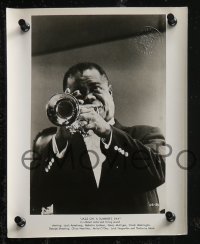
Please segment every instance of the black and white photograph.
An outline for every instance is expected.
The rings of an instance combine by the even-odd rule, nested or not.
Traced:
[[[162,149],[165,145],[166,65],[166,24],[165,15],[124,15],[86,16],[32,16],[32,78],[31,111],[31,129],[35,159],[31,164],[30,199],[30,208],[31,214],[147,214],[165,212],[164,205],[160,205],[159,197],[165,199],[165,161],[162,155]],[[158,187],[162,188],[158,195]]]
[[[69,237],[92,236],[126,236],[187,234],[187,156],[187,59],[187,8],[40,8],[38,9],[7,9],[7,75],[8,105],[7,146],[8,150],[7,171],[7,180],[8,203],[7,220],[8,236],[14,238]],[[170,24],[168,16],[175,16],[178,22]],[[19,228],[20,223],[25,225]]]

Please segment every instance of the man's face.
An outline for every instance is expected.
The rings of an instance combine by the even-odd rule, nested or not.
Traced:
[[[103,75],[102,75],[94,68],[91,69],[88,69],[83,72],[83,74],[78,73],[74,76],[69,77],[67,81],[67,86],[74,95],[79,99],[83,100],[85,105],[86,104],[92,104],[100,106],[103,106],[99,110],[100,115],[106,120],[104,121],[108,121],[114,117],[114,112],[115,108],[112,94],[111,85],[108,84],[107,78]]]

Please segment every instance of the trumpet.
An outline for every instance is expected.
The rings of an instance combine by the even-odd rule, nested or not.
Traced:
[[[57,126],[65,126],[69,129],[72,134],[78,131],[82,134],[86,134],[86,133],[81,126],[79,119],[80,111],[81,107],[85,107],[94,108],[95,111],[99,113],[99,108],[103,106],[101,106],[90,104],[81,105],[76,97],[69,93],[60,93],[52,96],[48,102],[46,106],[46,110],[47,116],[52,123]]]

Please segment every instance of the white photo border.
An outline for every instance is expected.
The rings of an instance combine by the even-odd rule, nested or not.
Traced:
[[[7,9],[7,121],[7,212],[7,221],[8,237],[12,238],[43,237],[66,237],[89,236],[107,236],[168,235],[187,234],[187,171],[180,168],[176,162],[178,153],[183,150],[187,150],[187,40],[188,10],[186,7],[176,8],[168,8],[73,8],[67,9],[63,8],[47,9]],[[166,210],[171,211],[176,214],[176,221],[172,223],[166,221],[165,215],[161,214],[147,214],[105,215],[103,216],[121,218],[121,223],[144,224],[148,224],[153,227],[148,229],[122,230],[69,230],[50,230],[49,227],[53,225],[75,224],[80,223],[80,218],[88,215],[30,215],[30,172],[21,164],[21,157],[23,152],[27,151],[27,144],[31,148],[31,67],[31,31],[24,33],[20,32],[18,21],[20,19],[25,19],[31,26],[31,16],[38,15],[99,15],[154,14],[162,14],[166,15],[172,12],[178,20],[178,24],[174,28],[167,25],[166,32],[166,142],[171,145],[173,150],[171,156],[166,159]],[[15,216],[21,216],[26,219],[26,226],[22,228],[17,227],[14,221]],[[187,162],[187,155],[183,154],[182,161]],[[102,217],[99,215],[94,215],[91,217]]]

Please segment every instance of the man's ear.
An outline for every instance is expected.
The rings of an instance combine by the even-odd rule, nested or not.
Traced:
[[[112,85],[109,85],[109,92],[112,96],[113,94],[113,92]]]

